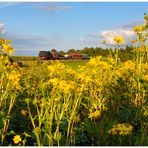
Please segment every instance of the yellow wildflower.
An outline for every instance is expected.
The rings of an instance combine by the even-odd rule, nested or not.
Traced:
[[[93,66],[97,66],[98,64],[97,65],[97,60],[94,58],[92,59],[88,62],[89,64],[89,65]]]
[[[120,78],[124,75],[123,74],[121,70],[119,69],[118,68],[115,72],[115,75]]]
[[[125,43],[125,39],[121,36],[115,36],[114,39],[115,43],[120,44],[124,44]]]
[[[134,29],[135,32],[140,32],[144,31],[145,27],[142,25],[138,25],[140,26],[135,26]]]
[[[133,44],[137,43],[137,39],[132,39],[134,40],[131,40],[132,45]]]
[[[96,69],[93,69],[92,72],[93,75],[97,74],[97,73]]]
[[[117,125],[113,125],[112,129],[109,130],[109,133],[114,135],[118,135],[116,134],[123,136],[131,134],[131,133],[133,129],[133,127],[131,125],[127,124],[115,124]]]
[[[4,39],[0,38],[0,44],[6,44],[6,42],[7,44],[6,39]]]
[[[58,86],[58,88],[63,90],[66,84],[67,84],[66,80],[60,80]]]
[[[100,110],[96,110],[96,111],[89,114],[88,118],[97,118],[101,116],[101,111]]]
[[[101,56],[98,57],[98,56],[94,58],[91,59],[88,63],[90,66],[97,66],[100,61],[101,58]],[[85,68],[85,67],[84,68]],[[85,70],[85,69],[84,69]]]
[[[36,105],[38,102],[37,98],[34,98],[33,101],[33,105]]]
[[[148,81],[148,75],[145,75],[144,78],[144,80]]]
[[[132,61],[130,60],[126,61],[123,65],[124,70],[125,68],[124,72],[125,71],[129,70],[134,71],[135,69],[136,64]]]
[[[66,94],[68,94],[70,91],[75,89],[76,83],[72,81],[60,80],[58,85],[57,88],[62,92]]]
[[[108,64],[114,65],[116,62],[114,61],[116,60],[110,57],[108,59]]]
[[[110,69],[111,67],[111,65],[107,64],[109,63],[105,61],[101,61],[98,63],[102,68],[103,69]]]
[[[66,94],[70,92],[69,91],[71,90],[71,85],[67,84],[66,83],[64,90],[62,91]]]
[[[20,135],[15,135],[17,136],[14,136],[13,140],[15,144],[17,144],[23,140],[21,139]]]
[[[148,115],[148,108],[145,107],[143,113],[146,118]]]
[[[83,73],[79,74],[77,76],[78,80],[79,78],[82,82],[87,83],[92,82],[94,80],[90,77],[92,76],[89,76]]]
[[[14,70],[13,70],[11,74],[7,75],[8,78],[12,81],[14,85],[18,85],[20,80],[20,76],[21,76],[18,71]]]
[[[54,64],[47,67],[49,72],[50,72],[49,76],[60,75],[61,75],[62,71],[66,70],[65,69],[65,65],[57,61],[53,61],[56,62]]]
[[[14,50],[11,45],[10,43],[6,44],[2,44],[2,48],[4,52],[11,54],[13,54]]]
[[[10,62],[9,58],[5,58],[5,62],[4,60],[5,64],[9,64]]]
[[[55,79],[50,79],[48,82],[53,84],[54,86],[59,85],[57,84],[61,81],[57,78],[53,78]]]

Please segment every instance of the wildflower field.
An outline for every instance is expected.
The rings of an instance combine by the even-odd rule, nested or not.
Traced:
[[[120,36],[115,36],[114,40],[117,45],[110,53],[110,55],[105,61],[101,56],[93,58],[89,61],[74,68],[74,66],[70,64],[65,64],[58,61],[42,62],[37,61],[27,62],[20,66],[15,62],[11,61],[8,55],[12,54],[14,50],[11,45],[11,40],[0,39],[1,50],[0,61],[0,137],[1,145],[6,146],[62,146],[148,146],[148,43],[148,16],[144,15],[145,23],[134,28],[137,35],[136,39],[132,40],[133,46],[133,51],[134,59],[123,62],[122,63],[118,57],[118,52],[122,44],[124,44],[124,38]]]

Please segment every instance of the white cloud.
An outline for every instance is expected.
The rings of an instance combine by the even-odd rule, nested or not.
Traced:
[[[119,35],[124,37],[127,45],[130,44],[130,40],[134,38],[136,34],[135,34],[133,30],[128,30],[130,29],[126,30],[128,29],[118,29],[116,30],[109,30],[103,31],[102,30],[101,35],[104,40],[106,40],[107,44],[110,45],[115,45],[114,38],[115,36]]]
[[[7,31],[5,27],[5,24],[0,22],[0,35],[2,36],[7,34]]]
[[[136,35],[133,30],[125,28],[117,28],[119,29],[107,30],[106,30],[99,32],[86,35],[82,38],[80,40],[81,43],[86,44],[88,45],[86,46],[102,46],[102,40],[105,40],[107,43],[107,45],[113,46],[117,43],[114,42],[114,37],[118,35],[123,36],[125,39],[126,45],[130,45],[131,44],[131,40],[135,38]]]
[[[115,36],[120,35],[124,37],[126,42],[126,45],[131,45],[131,40],[135,38],[136,36],[136,35],[133,30],[134,26],[139,25],[145,22],[142,20],[136,20],[134,21],[130,21],[117,27],[117,29],[108,30],[104,30],[99,32],[91,33],[86,35],[82,38],[80,40],[81,43],[86,44],[87,44],[87,46],[91,45],[96,46],[102,46],[102,40],[106,40],[107,44],[111,46],[114,46],[115,45],[114,38]]]

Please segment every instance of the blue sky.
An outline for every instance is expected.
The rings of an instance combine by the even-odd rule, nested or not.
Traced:
[[[126,39],[126,43],[129,44],[129,40],[135,37],[133,30],[133,26],[143,23],[143,14],[148,11],[148,2],[0,2],[0,36],[12,39],[14,48],[16,49],[16,55],[38,55],[39,50],[50,50],[53,48],[66,51],[72,48],[78,49],[82,49],[85,47],[91,47],[102,46],[101,42],[104,38],[108,43],[110,45],[114,44],[112,39],[114,35],[123,35]]]

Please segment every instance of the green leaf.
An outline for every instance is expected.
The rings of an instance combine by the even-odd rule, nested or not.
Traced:
[[[3,124],[3,118],[0,114],[0,129],[2,129],[4,125]]]

